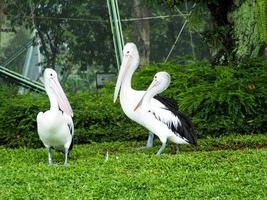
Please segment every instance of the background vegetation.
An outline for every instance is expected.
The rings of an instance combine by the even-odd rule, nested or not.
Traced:
[[[266,99],[267,91],[266,82],[267,78],[266,69],[266,61],[257,59],[244,62],[237,67],[227,66],[212,66],[206,61],[197,61],[188,59],[187,63],[173,64],[169,63],[150,66],[142,69],[135,74],[133,87],[137,89],[145,89],[149,84],[157,71],[166,71],[170,73],[172,78],[172,83],[166,92],[162,94],[173,98],[178,101],[180,110],[186,113],[192,118],[198,137],[205,137],[209,135],[218,136],[234,133],[243,134],[266,133],[267,111]],[[73,96],[69,96],[70,101],[74,111],[75,137],[75,143],[89,143],[93,141],[109,141],[142,140],[146,138],[146,130],[140,126],[126,118],[118,103],[113,105],[113,98],[114,84],[111,83],[98,92],[88,92],[84,93],[80,92]],[[49,102],[47,96],[31,95],[17,95],[2,88],[1,97],[4,101],[1,102],[0,127],[0,144],[13,147],[26,145],[28,146],[37,147],[41,145],[36,130],[36,117],[38,112],[47,110],[49,107]]]
[[[61,0],[0,0],[0,29],[10,31],[6,33],[0,32],[0,64],[12,55],[29,40],[34,29],[36,29],[35,43],[40,42],[42,52],[45,58],[44,63],[39,63],[43,68],[50,67],[56,69],[73,108],[75,129],[74,148],[69,157],[69,167],[62,169],[63,155],[53,150],[54,166],[47,166],[47,153],[38,137],[36,129],[36,117],[39,112],[49,109],[49,103],[46,94],[18,94],[18,87],[7,83],[7,79],[0,79],[0,199],[178,199],[266,199],[267,145],[266,129],[267,125],[267,61],[267,0],[200,0],[196,1],[184,0],[130,0],[118,1],[122,22],[124,41],[137,43],[141,58],[141,67],[134,76],[133,85],[135,89],[146,89],[157,71],[166,71],[171,74],[172,80],[170,87],[163,94],[178,101],[179,109],[192,119],[198,139],[198,147],[194,148],[188,145],[180,145],[181,153],[175,155],[176,145],[170,143],[160,157],[153,156],[161,143],[156,140],[153,149],[141,149],[147,136],[145,129],[126,118],[120,107],[119,103],[113,104],[114,83],[110,82],[103,89],[95,91],[95,77],[97,72],[116,73],[117,69],[115,61],[113,44],[106,4],[96,0],[69,1]],[[19,72],[23,71],[24,53],[6,68]],[[186,25],[178,41],[177,37],[184,23]],[[172,47],[171,55],[166,63],[166,58]]]
[[[235,66],[247,59],[262,56],[266,46],[266,27],[267,11],[266,1],[262,0],[253,1],[249,0],[240,1],[236,0],[220,0],[196,1],[184,0],[158,0],[154,1],[127,0],[119,2],[120,15],[122,20],[124,42],[136,42],[141,58],[141,65],[157,62],[161,62],[166,59],[172,45],[176,44],[170,56],[169,61],[176,61],[177,56],[191,56],[198,59],[207,58],[215,65],[221,64]],[[6,26],[20,33],[20,38],[26,38],[26,34],[22,37],[20,28],[27,29],[28,33],[36,29],[36,43],[40,40],[41,48],[45,61],[42,66],[56,68],[62,76],[62,82],[70,92],[75,93],[79,90],[84,91],[95,89],[95,72],[116,73],[117,69],[115,61],[112,37],[106,3],[101,4],[97,1],[93,0],[79,1],[75,3],[60,0],[54,1],[36,1],[28,0],[21,4],[19,0],[4,0],[0,5],[0,12],[4,16]],[[10,47],[6,46],[2,49],[4,53],[0,58],[0,62],[7,58],[16,46],[13,42]],[[21,59],[8,68],[15,69],[23,65]],[[176,43],[177,36],[185,22],[185,29],[181,32],[181,36]],[[145,20],[146,16],[151,20]],[[4,24],[1,20],[0,24]]]

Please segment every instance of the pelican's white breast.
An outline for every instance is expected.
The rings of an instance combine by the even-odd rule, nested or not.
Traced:
[[[56,112],[49,110],[44,113],[39,113],[37,117],[37,127],[39,136],[42,141],[45,145],[53,146],[55,147],[57,146],[62,147],[66,144],[71,142],[72,138],[72,135],[70,131],[70,125],[73,126],[71,117],[68,116],[60,111],[56,111]]]

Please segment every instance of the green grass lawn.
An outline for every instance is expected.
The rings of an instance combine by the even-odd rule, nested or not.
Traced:
[[[95,143],[87,145],[76,145],[70,155],[68,168],[63,166],[63,154],[53,151],[53,160],[58,164],[53,166],[47,166],[47,153],[45,149],[12,149],[0,148],[0,199],[118,199],[214,199],[267,199],[267,152],[266,148],[267,140],[265,135],[258,136],[230,137],[200,140],[199,150],[183,146],[178,154],[174,154],[174,145],[169,144],[165,152],[160,157],[154,156],[159,147],[158,141],[152,149],[137,149],[145,142],[129,142]],[[107,150],[109,154],[109,159],[105,161]]]

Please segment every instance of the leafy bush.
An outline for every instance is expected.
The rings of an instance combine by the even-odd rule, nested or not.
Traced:
[[[47,99],[39,96],[25,95],[19,95],[13,98],[9,98],[7,102],[6,107],[2,107],[3,111],[0,117],[0,145],[7,145],[11,147],[22,146],[26,145],[27,146],[38,147],[41,143],[38,138],[37,132],[36,119],[38,112],[47,108],[48,103]]]
[[[267,108],[267,103],[266,99],[267,93],[266,85],[267,77],[267,61],[255,59],[256,60],[248,60],[236,67],[228,66],[211,66],[208,62],[204,61],[183,65],[175,65],[171,64],[154,66],[140,72],[137,75],[138,80],[135,80],[135,84],[144,82],[148,85],[156,71],[166,71],[170,73],[172,78],[172,82],[170,86],[163,95],[169,96],[177,100],[179,104],[180,110],[188,114],[192,117],[195,126],[199,136],[212,135],[219,135],[232,133],[236,133],[244,134],[266,132],[267,123],[267,118],[266,114]]]
[[[132,139],[137,140],[144,139],[146,136],[145,131],[142,127],[134,125],[134,123],[127,119],[121,111],[118,104],[114,106],[112,99],[112,90],[109,94],[103,93],[77,93],[76,95],[69,98],[74,111],[74,118],[75,134],[74,143],[89,143],[92,141],[103,142],[101,141],[130,140]],[[18,95],[9,99],[6,97],[7,104],[2,105],[2,113],[0,116],[0,145],[6,145],[10,147],[25,146],[38,147],[42,146],[42,144],[38,137],[36,119],[37,114],[41,111],[45,111],[49,109],[49,102],[47,96],[33,95]]]
[[[143,134],[144,130],[141,126],[137,126],[125,116],[120,107],[119,104],[114,105],[113,100],[113,87],[102,91],[98,93],[78,93],[73,97],[69,98],[72,103],[74,112],[74,120],[76,132],[75,133],[76,141],[79,143],[86,143],[92,141],[103,141],[128,140],[142,138],[147,136]]]
[[[152,80],[155,73],[159,71],[166,71],[171,74],[172,80],[170,87],[162,94],[177,100],[181,110],[191,117],[197,133],[199,137],[204,137],[208,135],[223,135],[233,133],[245,134],[256,133],[266,133],[267,122],[266,82],[267,78],[266,67],[266,61],[256,60],[250,60],[236,67],[228,66],[212,66],[206,61],[191,61],[186,63],[176,64],[161,64],[150,66],[143,68],[136,73],[133,79],[133,87],[136,89],[146,89]],[[113,104],[114,82],[104,88],[99,92],[78,93],[73,96],[68,96],[74,111],[75,143],[89,143],[92,141],[142,140],[147,137],[145,129],[128,119],[121,109],[119,103]],[[39,112],[49,109],[49,102],[47,96],[33,95],[14,95],[3,89],[0,89],[0,145],[7,145],[13,147],[25,145],[35,147],[41,146],[36,129],[36,117]]]

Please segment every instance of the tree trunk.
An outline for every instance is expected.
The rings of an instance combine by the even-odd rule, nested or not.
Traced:
[[[215,37],[221,37],[216,39],[219,39],[221,44],[224,47],[218,52],[216,52],[216,57],[215,55],[214,62],[217,63],[228,63],[232,61],[233,59],[232,54],[234,47],[234,40],[231,33],[233,28],[233,24],[228,20],[228,15],[230,12],[233,6],[233,0],[227,0],[223,1],[216,1],[216,3],[208,3],[208,8],[210,12],[212,17],[213,28],[219,32],[216,32],[217,36]],[[211,44],[212,47],[215,44]]]
[[[4,15],[3,10],[3,6],[0,2],[0,28],[2,28],[2,26],[4,18],[3,19]]]
[[[262,55],[266,60],[267,58],[267,45],[266,45],[261,49],[263,49],[261,55],[262,53]]]
[[[134,34],[135,40],[139,50],[140,56],[140,64],[143,65],[149,64],[150,50],[150,30],[149,21],[147,20],[138,20],[134,22]],[[136,18],[143,18],[148,16],[148,10],[144,3],[142,3],[142,5],[140,0],[133,0],[133,17]]]
[[[1,48],[1,37],[2,25],[4,21],[4,16],[2,3],[0,3],[0,50]]]

